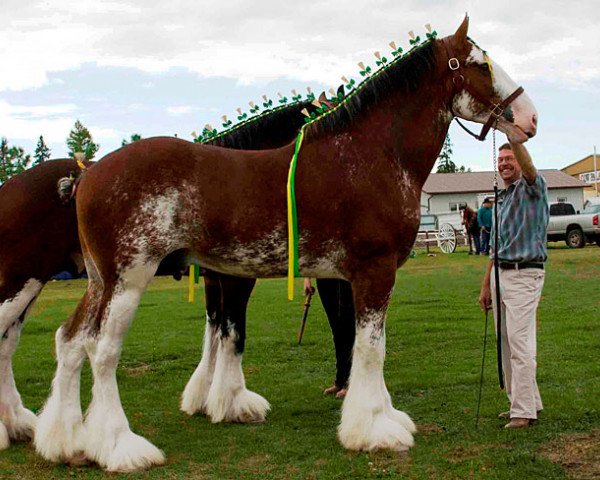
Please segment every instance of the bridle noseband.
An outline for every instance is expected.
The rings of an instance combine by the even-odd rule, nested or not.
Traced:
[[[489,131],[493,126],[495,129],[498,122],[509,105],[524,92],[523,86],[519,86],[513,93],[500,103],[495,103],[481,93],[467,80],[461,72],[461,63],[454,54],[450,41],[450,37],[446,37],[442,41],[448,57],[448,66],[451,71],[454,95],[463,89],[479,102],[489,108],[490,114],[489,118],[483,126],[479,135],[468,129],[458,118],[453,111],[454,117],[459,125],[468,133],[480,141],[484,141]]]

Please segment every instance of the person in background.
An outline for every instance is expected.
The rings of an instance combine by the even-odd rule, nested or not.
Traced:
[[[492,203],[490,198],[485,198],[477,214],[477,219],[480,229],[480,254],[489,255],[490,235],[492,224]]]
[[[323,391],[327,394],[335,394],[337,398],[342,398],[346,395],[352,362],[352,352],[355,336],[355,314],[351,284],[347,281],[335,279],[316,279],[318,293],[329,322],[332,333],[336,357],[336,375],[333,385]],[[313,288],[309,278],[304,278],[304,293],[307,294]]]

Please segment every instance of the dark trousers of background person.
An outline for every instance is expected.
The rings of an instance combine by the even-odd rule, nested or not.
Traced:
[[[329,322],[332,331],[336,357],[336,370],[335,385],[341,388],[346,388],[352,364],[352,352],[355,336],[355,314],[351,284],[346,281],[335,279],[317,279],[316,284],[320,298]]]
[[[473,248],[475,253],[478,254],[481,252],[480,236],[480,232],[478,231],[470,231],[468,232],[469,238],[470,241],[472,237]],[[470,243],[470,254],[471,252],[471,241]]]
[[[481,232],[480,241],[481,243],[480,248],[481,246],[480,252],[486,255],[489,253],[490,239],[490,234],[491,233],[484,229]]]

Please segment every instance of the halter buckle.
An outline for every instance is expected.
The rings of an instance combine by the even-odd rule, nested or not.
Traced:
[[[490,111],[491,115],[492,115],[497,118],[500,118],[504,112],[504,109],[500,103],[496,104],[496,102],[491,109]]]
[[[448,60],[448,63],[450,70],[458,70],[460,67],[460,63],[458,59],[454,57]]]

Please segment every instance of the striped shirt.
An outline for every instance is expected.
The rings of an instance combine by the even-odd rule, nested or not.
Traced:
[[[538,171],[535,182],[531,185],[522,177],[499,194],[499,245],[498,254],[499,260],[513,263],[524,262],[544,262],[547,258],[547,227],[549,219],[549,211],[546,181]],[[493,225],[491,238],[492,252],[495,252],[494,237],[495,225]]]

